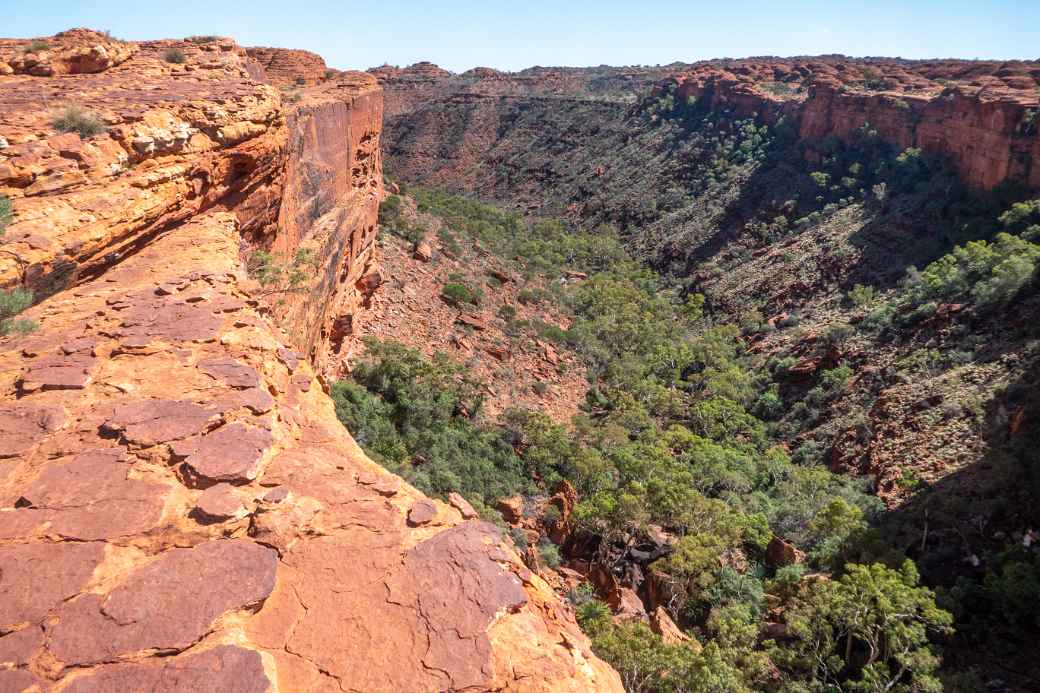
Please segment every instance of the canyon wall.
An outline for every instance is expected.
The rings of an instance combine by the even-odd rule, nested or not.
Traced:
[[[370,461],[338,422],[320,374],[334,374],[336,332],[363,298],[359,288],[374,263],[373,237],[382,181],[379,150],[381,93],[372,77],[347,72],[305,90],[294,102],[259,80],[266,70],[228,39],[116,43],[127,57],[85,70],[45,67],[72,64],[42,49],[33,72],[12,69],[0,78],[0,192],[13,200],[14,218],[0,246],[0,284],[34,289],[41,300],[22,315],[36,330],[0,340],[0,690],[442,691],[621,691],[617,675],[593,656],[571,613],[466,504],[432,501]],[[260,248],[285,261],[309,250],[302,287],[257,281],[246,268]],[[61,55],[108,53],[111,38],[81,29],[61,43]],[[82,132],[55,132],[56,104],[75,104]],[[5,40],[0,51],[19,52],[19,41]],[[171,48],[183,52],[184,62],[166,60]]]
[[[947,158],[969,186],[988,190],[1008,180],[1040,190],[1040,64],[1013,61],[1004,63],[948,61],[916,62],[891,60],[793,59],[768,59],[712,63],[678,75],[656,89],[659,94],[673,86],[679,99],[707,99],[713,109],[728,109],[743,117],[757,115],[773,123],[783,116],[796,123],[801,140],[813,147],[831,136],[847,141],[866,125],[900,150],[913,146]]]
[[[471,162],[482,157],[491,145],[508,140],[514,123],[529,119],[523,111],[546,109],[545,121],[558,120],[565,109],[616,106],[602,126],[639,113],[639,108],[624,111],[648,94],[700,101],[714,109],[775,123],[783,117],[793,125],[813,158],[829,136],[850,140],[865,124],[897,148],[917,147],[948,158],[970,187],[990,189],[1008,180],[1040,190],[1040,80],[1040,62],[908,61],[893,59],[857,59],[831,56],[817,58],[722,60],[644,68],[533,68],[517,73],[503,73],[481,68],[454,76],[426,63],[404,68],[373,68],[386,93],[387,150],[406,178],[427,168],[434,171],[433,184],[446,184],[435,174],[444,167],[450,180],[453,159]],[[555,141],[556,152],[570,157],[575,147],[589,144],[575,140],[573,123],[563,121],[563,130],[546,130],[538,139]],[[646,124],[635,118],[626,124],[635,137]],[[449,123],[430,126],[440,118]]]

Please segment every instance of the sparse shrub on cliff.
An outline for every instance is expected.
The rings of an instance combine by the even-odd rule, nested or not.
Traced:
[[[72,104],[65,107],[52,121],[52,126],[57,130],[64,133],[75,132],[79,134],[81,138],[86,139],[103,133],[106,129],[102,120],[94,113],[84,110],[81,106]]]
[[[45,41],[39,40],[34,40],[23,48],[23,52],[27,54],[32,53],[41,53],[50,50],[50,44]]]
[[[460,308],[467,304],[476,306],[479,305],[481,297],[478,290],[473,289],[463,283],[446,283],[442,288],[441,293],[441,298],[450,305]]]
[[[5,230],[12,220],[13,214],[10,199],[4,195],[0,195],[0,240],[2,240]]]
[[[284,293],[302,290],[303,285],[311,276],[316,263],[312,250],[307,248],[299,248],[291,260],[286,260],[281,254],[273,254],[264,250],[256,250],[251,254],[247,263],[247,272],[261,285],[264,294]]]
[[[184,52],[178,48],[172,47],[163,52],[163,58],[167,63],[176,64],[183,64],[186,60],[186,56]]]
[[[15,288],[7,291],[0,290],[0,335],[25,334],[35,331],[38,326],[35,321],[15,317],[33,304],[33,292],[23,288]]]
[[[211,35],[200,35],[198,36],[194,36],[186,37],[186,41],[197,44],[205,44],[215,42],[221,38],[219,36]]]
[[[559,549],[557,546],[548,540],[543,538],[539,543],[538,548],[539,557],[548,567],[554,569],[560,566],[562,561]]]

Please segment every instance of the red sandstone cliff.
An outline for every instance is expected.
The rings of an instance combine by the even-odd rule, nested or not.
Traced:
[[[547,585],[502,545],[498,530],[422,494],[368,460],[340,424],[316,374],[329,362],[338,317],[357,308],[357,279],[372,261],[371,241],[382,181],[378,145],[382,95],[372,77],[348,73],[306,91],[297,104],[286,104],[240,47],[224,40],[127,44],[128,56],[95,70],[61,69],[0,77],[0,192],[13,199],[15,218],[0,248],[0,284],[33,287],[45,299],[25,313],[40,326],[28,336],[0,338],[0,690],[434,691],[438,690],[621,691],[617,675],[591,655],[587,641]],[[288,255],[308,247],[319,261],[303,293],[272,294],[247,276],[244,262],[258,246]],[[87,138],[53,131],[54,103],[73,103],[102,120],[107,132]],[[63,42],[63,54],[95,54],[108,38],[80,31],[81,48]],[[171,46],[186,53],[183,65],[162,59]]]
[[[856,60],[836,58],[809,58],[805,59],[755,59],[706,63],[670,80],[681,98],[709,99],[714,108],[730,108],[743,117],[757,114],[775,122],[783,115],[798,123],[799,135],[808,143],[818,143],[830,135],[845,140],[866,124],[898,148],[915,147],[947,157],[970,186],[989,189],[1009,179],[1040,189],[1040,64],[1023,62]]]
[[[262,66],[269,81],[278,86],[313,86],[325,79],[328,70],[323,58],[319,55],[304,50],[260,47],[251,47],[246,49],[248,56]]]

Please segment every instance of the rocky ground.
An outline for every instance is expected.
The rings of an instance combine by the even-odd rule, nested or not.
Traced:
[[[417,244],[385,232],[381,238],[379,286],[371,295],[355,326],[357,336],[402,342],[429,357],[440,351],[465,366],[468,374],[486,384],[482,415],[494,421],[509,407],[537,409],[549,415],[556,423],[567,424],[584,401],[587,384],[584,364],[567,347],[541,339],[528,326],[517,333],[509,327],[516,321],[539,321],[566,329],[570,322],[556,307],[543,303],[526,304],[517,298],[523,289],[541,288],[537,282],[526,283],[519,274],[468,240],[462,240],[454,253],[436,239],[440,221],[424,214],[430,234]],[[461,309],[448,304],[441,295],[445,283],[459,282],[480,289],[484,297],[480,305]],[[358,340],[355,351],[347,355],[346,368],[364,358],[364,344]],[[511,308],[510,317],[503,317],[503,307]]]

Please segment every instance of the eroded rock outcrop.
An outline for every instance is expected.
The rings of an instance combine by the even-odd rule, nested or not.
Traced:
[[[261,47],[249,47],[247,51],[248,56],[259,63],[264,69],[267,77],[271,82],[279,86],[313,86],[324,80],[328,69],[323,58],[319,55],[305,50]]]
[[[371,257],[371,231],[381,189],[378,150],[380,95],[373,77],[343,74],[287,105],[231,41],[141,43],[133,57],[104,71],[63,79],[15,75],[0,78],[0,133],[11,145],[0,152],[0,191],[14,199],[15,219],[2,250],[4,285],[26,284],[48,297],[25,313],[40,326],[32,335],[0,338],[0,689],[74,691],[150,690],[299,691],[622,690],[617,675],[592,655],[569,610],[502,543],[499,530],[423,495],[370,461],[341,426],[316,374],[327,352],[323,328],[346,306]],[[319,260],[304,292],[285,292],[286,301],[249,277],[245,265],[254,246],[289,255],[308,247]],[[99,113],[108,132],[88,138],[52,132],[47,99],[59,94]],[[161,59],[172,44],[188,57],[182,65]]]

